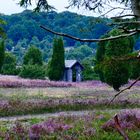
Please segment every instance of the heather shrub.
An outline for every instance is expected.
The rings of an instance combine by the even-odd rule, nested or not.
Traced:
[[[118,115],[119,122],[120,124],[123,129],[134,130],[138,130],[140,127],[140,110],[135,109],[133,110],[129,110],[121,111]],[[114,119],[111,119],[105,123],[102,127],[105,131],[112,131],[115,127],[115,123]]]
[[[45,79],[46,73],[44,66],[34,65],[23,65],[22,69],[19,75],[24,78],[37,79]]]

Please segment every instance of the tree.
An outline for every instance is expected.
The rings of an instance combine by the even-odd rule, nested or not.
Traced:
[[[3,24],[4,25],[7,23],[2,19],[0,17],[0,38],[6,38],[6,34],[3,28]]]
[[[64,65],[65,67],[64,60],[64,52],[63,39],[61,38],[55,38],[53,42],[53,53],[51,61],[49,65],[48,72],[48,76],[50,80],[54,80],[59,81],[57,80],[62,80],[64,73]]]
[[[81,45],[81,46],[74,48],[69,49],[71,50],[66,51],[65,57],[67,58],[65,59],[75,59],[80,61],[87,57],[89,57],[93,55],[93,49],[86,45]]]
[[[43,66],[43,62],[42,53],[37,47],[33,46],[31,46],[28,50],[24,57],[23,62],[22,70],[21,71],[19,75],[24,78],[39,79],[45,79],[46,73],[45,67]]]
[[[37,64],[38,65],[42,65],[43,63],[42,53],[37,47],[33,46],[31,46],[28,50],[23,59],[23,64],[26,65],[28,64],[33,65]]]
[[[138,79],[136,78],[140,77],[140,60],[139,59],[137,60],[132,60],[130,64],[131,64],[132,69],[131,73],[131,77],[129,78],[134,79]],[[135,53],[130,54],[133,56],[133,55],[137,57],[137,54]]]
[[[44,10],[49,10],[56,9],[54,7],[48,4],[47,0],[38,0],[36,3],[37,5],[35,9],[33,10],[38,11],[39,11],[43,9]],[[32,1],[30,0],[20,0],[19,5],[20,3],[20,6],[26,7],[30,5],[32,5]]]
[[[98,48],[96,57],[97,61],[97,66],[96,70],[100,77],[101,81],[105,82],[110,85],[116,90],[118,91],[121,85],[122,85],[127,83],[131,73],[130,73],[131,68],[129,63],[125,61],[120,61],[119,58],[123,56],[125,56],[131,53],[133,49],[134,44],[133,37],[127,37],[129,38],[118,39],[114,41],[109,41],[105,43],[100,43],[99,50]],[[122,34],[120,33],[123,31],[114,29],[108,33],[109,36]]]
[[[4,61],[5,53],[5,49],[4,40],[0,40],[0,71],[1,71]]]
[[[94,68],[94,64],[95,66],[94,62],[95,62],[93,57],[89,57],[87,58],[82,61],[82,66],[83,64],[84,69],[82,73],[83,77],[83,80],[99,80],[99,78],[97,74],[95,73]]]
[[[2,68],[2,74],[7,74],[10,75],[8,74],[12,75],[16,74],[16,58],[12,53],[6,52],[5,55],[4,62]]]

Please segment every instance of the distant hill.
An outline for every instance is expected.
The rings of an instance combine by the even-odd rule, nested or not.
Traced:
[[[106,32],[111,29],[105,23],[109,20],[107,19],[95,18],[93,17],[80,15],[66,11],[61,13],[57,13],[53,11],[48,13],[44,12],[36,13],[29,10],[25,10],[24,12],[18,14],[8,15],[0,15],[0,18],[4,19],[7,23],[8,24],[4,27],[7,34],[8,38],[6,41],[6,48],[7,50],[12,52],[18,57],[18,61],[21,62],[24,54],[27,49],[30,45],[35,45],[37,46],[43,51],[44,59],[45,60],[47,61],[51,55],[52,51],[51,52],[52,41],[54,37],[55,36],[50,33],[45,31],[38,26],[43,25],[53,30],[58,32],[62,32],[81,38],[98,38],[102,35],[106,33]],[[80,43],[68,38],[64,38],[65,46],[66,47],[75,46],[82,45],[84,44]],[[91,48],[96,48],[96,43],[91,43],[89,44],[85,43]]]

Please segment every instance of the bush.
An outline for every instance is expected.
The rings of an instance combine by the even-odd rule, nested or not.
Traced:
[[[4,61],[5,53],[5,49],[4,40],[0,40],[0,71],[1,71]]]
[[[16,58],[12,53],[6,52],[5,54],[4,63],[2,67],[2,74],[13,75],[14,75],[18,74],[18,70],[16,68]]]
[[[96,74],[94,70],[94,66],[93,61],[94,61],[92,57],[90,58],[88,58],[82,61],[82,66],[83,64],[84,70],[83,69],[82,74],[83,80],[99,80],[99,78],[97,74]]]
[[[45,74],[45,68],[43,66],[35,65],[23,65],[22,69],[19,75],[24,78],[37,79],[45,79],[46,72]]]
[[[33,65],[38,64],[39,65],[43,65],[43,60],[42,53],[37,47],[33,46],[31,46],[26,53],[23,59],[23,64],[26,65],[30,64]]]

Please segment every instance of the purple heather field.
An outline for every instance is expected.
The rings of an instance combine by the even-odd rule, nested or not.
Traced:
[[[22,140],[86,140],[84,139],[91,140],[102,140],[110,138],[109,140],[119,140],[122,138],[116,130],[115,122],[113,118],[115,114],[117,114],[121,128],[128,133],[131,132],[131,139],[139,140],[140,120],[140,81],[136,83],[132,89],[126,91],[114,100],[110,107],[107,105],[112,98],[117,93],[109,86],[99,81],[89,81],[77,83],[57,82],[46,80],[37,80],[23,79],[17,76],[5,76],[1,75],[0,80],[0,140],[13,140],[17,139]],[[47,117],[44,119],[38,118],[37,115],[45,117],[45,113],[53,116],[53,113],[57,113],[57,117]],[[129,83],[120,88],[122,89],[132,84],[135,81],[129,81]],[[64,115],[69,111],[75,111],[77,115],[72,114]],[[33,116],[34,114],[34,118],[27,119],[27,115]],[[23,118],[17,122],[16,117]],[[84,111],[88,111],[90,112],[84,115]],[[15,121],[9,121],[9,117],[10,118]]]
[[[95,80],[91,81],[87,81],[78,83],[71,82],[73,83],[68,82],[58,81],[58,82],[47,80],[38,80],[24,79],[17,76],[11,76],[5,75],[1,75],[0,78],[0,87],[14,87],[12,88],[21,87],[32,87],[30,88],[35,87],[90,87],[88,88],[93,87],[104,87],[109,86],[105,84],[100,81]],[[125,85],[128,86],[134,81],[130,80],[128,84]],[[140,81],[136,83],[135,86],[140,86]]]

